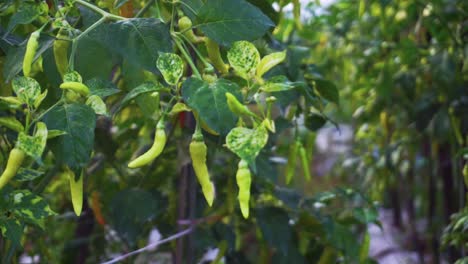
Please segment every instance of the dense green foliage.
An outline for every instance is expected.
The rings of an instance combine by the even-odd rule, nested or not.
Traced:
[[[104,0],[96,1],[74,0],[56,1],[7,0],[0,3],[0,163],[8,178],[8,184],[0,190],[0,255],[2,263],[15,262],[21,254],[37,256],[45,263],[98,263],[146,246],[149,232],[155,228],[165,237],[178,232],[179,240],[158,246],[156,258],[163,258],[166,252],[177,263],[196,263],[209,248],[219,248],[214,264],[222,258],[227,263],[375,263],[368,257],[369,243],[368,224],[378,222],[377,202],[394,209],[396,226],[409,229],[414,248],[423,258],[425,242],[434,262],[447,258],[454,261],[467,250],[466,189],[462,171],[466,163],[467,148],[468,114],[466,3],[460,1],[338,1],[325,10],[317,1],[302,6],[298,0],[191,0],[169,1]],[[336,121],[352,123],[356,130],[352,154],[337,163],[329,178],[318,182],[311,166],[316,132],[326,124],[336,127]],[[4,169],[12,149],[25,154],[20,168]],[[156,256],[146,253],[123,260],[132,263]],[[416,220],[428,218],[424,233],[416,229]],[[407,223],[402,221],[403,212],[409,215]]]

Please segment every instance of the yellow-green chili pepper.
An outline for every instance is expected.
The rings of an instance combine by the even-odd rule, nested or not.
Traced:
[[[229,69],[229,67],[224,61],[221,56],[221,55],[218,44],[212,40],[208,38],[205,38],[205,43],[207,50],[209,59],[210,59],[213,65],[220,73],[225,74],[223,73],[228,73]]]
[[[68,60],[68,48],[70,44],[70,42],[64,39],[66,36],[60,33],[59,31],[58,38],[54,40],[53,49],[54,57],[56,66],[58,71],[62,77],[67,72],[69,63]]]
[[[192,21],[186,16],[182,16],[178,21],[179,29],[190,42],[194,43],[198,43],[204,40],[202,38],[195,35],[192,29]]]
[[[244,105],[240,102],[238,100],[234,95],[228,92],[225,93],[227,99],[227,103],[230,110],[235,114],[239,116],[244,115],[252,116],[255,117],[255,114],[252,112]]]
[[[87,96],[89,93],[89,89],[85,84],[78,82],[65,82],[60,85],[61,90],[62,89],[68,89],[77,93],[83,96]]]
[[[21,150],[17,148],[13,148],[10,153],[8,158],[7,165],[5,169],[0,177],[0,189],[1,189],[15,176],[23,161],[25,156],[25,153]]]
[[[310,165],[309,167],[308,157],[306,151],[306,150],[302,144],[301,144],[299,148],[299,152],[301,160],[304,173],[305,178],[308,182],[309,181],[311,180]]]
[[[297,161],[297,154],[299,151],[300,143],[297,139],[293,144],[290,145],[289,149],[288,160],[285,172],[286,172],[286,176],[285,178],[286,184],[289,184],[295,174]]]
[[[79,175],[81,176],[76,181],[75,174],[69,167],[66,167],[64,173],[68,178],[69,180],[70,190],[73,208],[76,215],[79,217],[82,211],[83,201],[83,175]]]
[[[39,44],[38,40],[40,36],[40,31],[36,31],[31,34],[31,35],[27,43],[26,49],[23,61],[23,72],[24,76],[29,77],[31,73],[31,69],[36,52],[39,46]]]
[[[158,123],[156,127],[156,129],[154,141],[152,146],[148,151],[136,158],[128,164],[129,169],[130,168],[134,168],[141,167],[150,163],[151,162],[161,154],[163,150],[167,140],[165,129],[164,121],[162,118]]]
[[[208,204],[212,206],[215,194],[214,184],[210,181],[210,177],[206,163],[207,147],[202,139],[201,140],[196,138],[195,134],[190,144],[189,149],[193,167],[198,180],[202,188],[203,193]]]
[[[251,177],[251,173],[249,169],[247,161],[243,160],[241,160],[238,165],[238,169],[236,174],[236,178],[237,184],[239,188],[239,192],[238,197],[241,210],[242,214],[244,218],[248,218],[249,216],[249,205],[250,197]]]

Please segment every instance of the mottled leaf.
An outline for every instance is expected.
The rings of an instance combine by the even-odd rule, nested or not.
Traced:
[[[260,55],[258,51],[255,46],[251,43],[247,41],[238,41],[232,44],[231,49],[227,52],[227,57],[230,64],[244,79],[247,75],[251,75],[255,70],[257,66],[260,61]]]
[[[184,69],[184,64],[181,58],[177,54],[171,53],[160,53],[156,63],[157,68],[162,74],[166,82],[171,85],[176,85],[181,77],[183,73]]]
[[[15,78],[12,83],[12,88],[13,90],[16,94],[19,99],[24,103],[29,104],[27,105],[33,106],[36,99],[41,93],[41,89],[39,84],[35,79],[27,77],[20,76],[20,77]]]
[[[63,78],[63,82],[77,82],[82,83],[82,76],[76,71],[71,71],[64,74]]]
[[[30,181],[35,179],[43,175],[44,173],[44,172],[36,170],[24,168],[20,168],[17,173],[17,174],[14,179],[17,181]]]
[[[13,15],[10,19],[7,29],[7,33],[13,30],[17,25],[22,24],[29,24],[35,20],[41,15],[47,13],[48,9],[47,3],[43,2],[23,2],[19,7],[19,8]]]
[[[249,162],[249,163],[253,162],[259,153],[261,149],[265,146],[268,140],[268,133],[265,127],[261,126],[255,129],[251,129],[243,127],[237,127],[231,130],[226,137],[226,144],[228,148],[233,152],[240,158]]]
[[[10,198],[12,202],[12,206],[11,211],[15,216],[17,218],[25,222],[39,226],[43,228],[43,220],[47,217],[51,216],[56,214],[50,209],[48,204],[39,196],[32,193],[28,190],[18,190],[10,193]]]
[[[38,122],[36,127],[36,132],[34,136],[30,136],[24,133],[19,133],[18,137],[17,146],[27,154],[35,159],[39,159],[41,156],[45,148],[47,139],[47,129],[46,125],[42,122]]]

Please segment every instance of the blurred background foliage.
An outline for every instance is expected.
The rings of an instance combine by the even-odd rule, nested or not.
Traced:
[[[58,215],[47,220],[46,229],[26,228],[22,249],[16,256],[39,258],[49,263],[97,263],[147,245],[159,233],[164,237],[191,225],[197,228],[187,237],[129,259],[126,263],[199,263],[209,249],[216,248],[213,258],[206,262],[245,263],[377,263],[368,256],[371,238],[367,227],[372,224],[380,225],[379,213],[384,207],[391,211],[391,223],[403,237],[401,247],[417,253],[417,263],[465,263],[468,239],[467,176],[462,173],[468,154],[468,13],[468,2],[460,0],[402,1],[374,0],[347,1],[249,0],[276,23],[276,28],[254,43],[262,55],[287,48],[287,61],[267,74],[287,76],[287,81],[321,84],[314,90],[325,99],[304,103],[297,90],[276,93],[276,134],[271,135],[267,146],[257,159],[252,191],[252,216],[244,221],[235,203],[237,191],[233,177],[237,163],[233,154],[223,148],[219,136],[205,135],[209,153],[209,167],[217,187],[217,197],[213,208],[208,208],[195,180],[186,149],[193,133],[194,119],[189,115],[183,115],[169,127],[171,136],[163,155],[148,168],[136,171],[127,170],[125,165],[136,148],[151,144],[154,122],[150,118],[155,109],[149,94],[142,94],[112,118],[101,117],[97,120],[94,157],[87,171],[84,213],[78,218],[74,215],[68,195],[68,179],[58,176],[51,162],[47,162],[51,181],[42,194]],[[110,87],[128,91],[155,77],[137,69],[91,37],[80,42],[76,68],[86,80],[101,78]],[[4,71],[4,79],[11,78],[8,73],[26,35],[41,21],[43,1],[7,1],[0,4],[0,34],[6,36],[8,22],[16,16],[11,11],[23,4],[35,10],[17,17],[21,23],[1,46],[0,64]],[[292,186],[286,186],[284,174],[292,133],[296,134],[307,148],[313,178],[307,182],[299,165]],[[146,1],[124,0],[116,1],[100,0],[95,4],[115,14],[131,17],[147,5]],[[57,86],[61,81],[53,61],[51,50],[44,48],[43,63],[44,72],[37,76],[42,85]],[[157,0],[143,16],[169,19],[171,4]],[[71,17],[81,31],[96,20],[87,9],[71,11]],[[108,105],[118,107],[119,97],[114,95],[105,100]],[[41,186],[41,180],[23,183],[23,187]],[[3,257],[11,246],[2,239]],[[292,122],[288,115],[294,117],[296,110],[298,123]],[[9,95],[5,84],[0,95]],[[11,41],[20,47],[10,49]],[[303,112],[304,106],[313,110]]]

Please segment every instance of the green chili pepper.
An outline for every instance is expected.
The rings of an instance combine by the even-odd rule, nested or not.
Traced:
[[[83,96],[87,96],[89,93],[89,89],[85,84],[78,82],[65,82],[60,85],[61,90],[62,89],[68,89],[77,93]]]
[[[1,176],[0,177],[0,189],[1,189],[15,176],[23,161],[25,156],[25,153],[21,150],[17,148],[13,148],[10,153],[9,156],[6,167]]]
[[[64,75],[68,69],[68,48],[71,42],[61,39],[67,37],[60,32],[59,31],[58,38],[54,40],[53,49],[54,57],[56,66],[58,71],[63,78]]]
[[[237,184],[239,188],[239,192],[238,197],[241,210],[243,217],[247,219],[249,216],[249,203],[250,197],[251,177],[251,173],[248,167],[248,165],[247,161],[243,160],[241,160],[238,165],[238,169],[237,171],[236,178]]]
[[[80,175],[78,179],[77,180],[75,174],[69,167],[65,167],[65,169],[64,174],[68,177],[69,181],[71,197],[74,211],[77,216],[81,216],[80,215],[82,211],[83,201],[83,175]]]
[[[202,188],[203,193],[208,204],[212,206],[215,194],[214,184],[210,180],[210,176],[206,165],[207,147],[203,140],[197,140],[195,135],[191,142],[189,148],[191,158],[193,167],[198,180]]]
[[[289,184],[295,174],[297,161],[297,154],[301,145],[299,141],[297,140],[292,144],[290,145],[289,149],[288,160],[286,168],[286,174],[285,181],[286,179],[286,184]]]
[[[301,144],[299,148],[299,152],[301,160],[304,173],[305,179],[310,182],[311,178],[310,168],[307,155],[306,150],[302,144]]]
[[[224,61],[221,56],[221,55],[218,44],[212,40],[208,38],[205,38],[205,44],[207,49],[209,60],[210,58],[211,62],[216,69],[221,73],[228,73],[229,69],[229,67]]]
[[[227,99],[227,103],[230,110],[235,114],[239,116],[244,115],[246,115],[256,117],[256,115],[252,112],[244,105],[240,102],[238,100],[234,95],[228,92],[225,93]]]
[[[31,69],[34,59],[37,50],[39,46],[39,44],[38,40],[40,36],[40,31],[36,31],[31,34],[31,35],[27,43],[26,49],[23,61],[23,72],[24,76],[29,77],[31,73]]]
[[[130,168],[134,168],[141,167],[150,163],[151,162],[161,154],[163,150],[166,143],[167,139],[165,131],[165,126],[164,121],[162,118],[158,123],[156,129],[156,131],[154,141],[152,147],[146,152],[129,163],[128,166]]]

